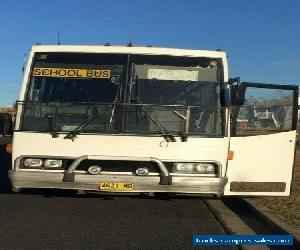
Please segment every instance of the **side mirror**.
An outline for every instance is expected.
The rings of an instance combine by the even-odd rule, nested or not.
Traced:
[[[9,113],[0,113],[0,134],[4,135],[2,136],[12,135],[13,133],[13,119],[11,114]]]

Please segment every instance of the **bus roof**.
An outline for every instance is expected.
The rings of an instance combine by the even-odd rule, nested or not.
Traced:
[[[32,48],[32,52],[56,52],[93,53],[104,53],[127,54],[133,54],[156,55],[163,55],[178,56],[197,57],[220,58],[226,59],[226,53],[221,51],[196,50],[186,49],[169,48],[149,47],[145,47],[139,46],[135,47],[123,46],[114,46],[92,45],[34,45]]]

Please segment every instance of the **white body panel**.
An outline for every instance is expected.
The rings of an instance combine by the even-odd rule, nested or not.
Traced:
[[[152,157],[157,158],[163,161],[212,161],[217,162],[223,166],[223,175],[224,173],[227,160],[228,138],[189,138],[187,142],[182,142],[178,139],[174,142],[167,143],[162,137],[123,136],[95,135],[80,135],[73,141],[68,139],[64,139],[62,134],[59,138],[52,138],[50,134],[15,132],[13,143],[14,144],[13,161],[20,155],[40,155],[73,157],[77,158],[84,155],[126,156],[127,157]]]
[[[296,131],[290,131],[274,134],[243,137],[232,137],[230,140],[230,150],[234,151],[234,156],[233,160],[228,161],[228,165],[227,172],[228,182],[225,188],[224,195],[265,195],[288,196],[290,193],[290,187],[292,179],[293,166],[294,162],[294,155],[296,135]],[[230,191],[230,183],[235,181],[240,182],[282,182],[286,183],[286,188],[285,192],[234,192]]]

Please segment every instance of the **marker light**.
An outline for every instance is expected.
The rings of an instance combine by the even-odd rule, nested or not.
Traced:
[[[46,161],[45,159],[44,166],[47,168],[60,168],[62,165],[62,160],[52,159],[47,159]]]
[[[12,144],[6,144],[6,149],[5,147],[6,153],[11,154],[12,154],[12,147],[13,149]]]
[[[93,165],[88,168],[88,172],[92,175],[96,175],[101,173],[100,172],[102,171],[102,168],[101,167],[96,165]]]
[[[41,159],[35,159],[27,158],[29,159],[25,159],[24,162],[24,166],[27,167],[36,168],[40,168],[42,166],[43,162]]]
[[[234,156],[234,151],[228,151],[228,154],[227,159],[229,160],[233,160]]]
[[[136,170],[136,175],[140,176],[144,176],[148,175],[149,171],[149,169],[147,168],[139,168],[137,169]]]

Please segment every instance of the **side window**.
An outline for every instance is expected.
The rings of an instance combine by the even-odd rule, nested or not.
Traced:
[[[240,106],[235,107],[233,113],[233,135],[238,136],[245,136],[269,134],[293,130],[294,128],[294,110],[295,102],[294,104],[295,91],[292,89],[266,88],[260,87],[248,87],[246,86],[244,94],[244,104]]]

